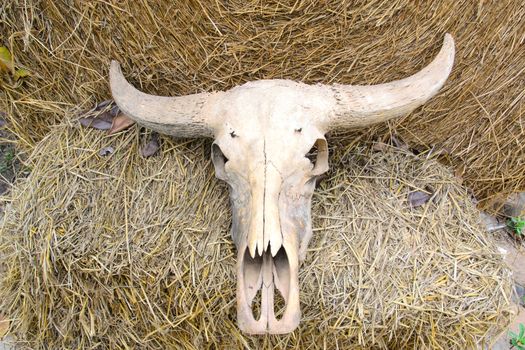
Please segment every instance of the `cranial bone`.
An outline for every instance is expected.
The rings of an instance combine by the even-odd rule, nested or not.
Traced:
[[[231,234],[237,248],[237,314],[239,326],[244,332],[254,334],[292,332],[300,322],[298,268],[305,255],[312,232],[310,211],[311,199],[317,177],[328,170],[328,148],[324,133],[335,129],[365,126],[407,114],[435,95],[445,82],[452,68],[454,57],[454,41],[447,33],[442,48],[434,61],[413,76],[385,84],[365,86],[335,85],[308,85],[287,80],[263,80],[247,83],[224,92],[204,93],[178,97],[161,97],[141,93],[126,81],[117,62],[111,62],[110,81],[112,94],[121,110],[140,124],[162,133],[180,137],[213,137],[212,157],[217,177],[229,185],[232,212]],[[278,290],[285,301],[284,312],[277,317],[274,308],[274,296]],[[261,292],[260,315],[258,319],[253,315],[252,304],[257,292]],[[313,147],[316,151],[316,159],[312,161],[306,156]]]

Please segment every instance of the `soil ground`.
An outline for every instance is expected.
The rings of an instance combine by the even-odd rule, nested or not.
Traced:
[[[525,325],[525,248],[522,240],[516,240],[512,238],[512,234],[505,229],[494,232],[496,239],[496,243],[506,262],[512,271],[515,283],[516,291],[514,298],[516,305],[517,316],[511,324],[508,329],[493,346],[492,350],[504,350],[511,349],[509,342],[509,331],[513,331],[514,333],[518,333],[519,325],[520,323]]]

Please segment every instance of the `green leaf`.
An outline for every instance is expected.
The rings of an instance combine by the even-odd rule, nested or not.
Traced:
[[[30,72],[28,70],[24,69],[17,69],[15,72],[14,77],[15,81],[17,81],[21,78],[22,78],[26,77],[30,75]]]
[[[519,336],[520,340],[522,339],[525,334],[525,325],[521,323],[519,325]]]
[[[9,50],[9,49],[4,46],[0,46],[0,71],[8,72],[12,72],[14,67],[13,62],[12,56]]]
[[[516,234],[521,236],[524,233],[525,229],[525,219],[523,219],[519,217],[511,217],[509,221],[507,223],[508,227],[512,229]]]
[[[523,231],[525,228],[525,221],[519,221],[516,225],[516,230],[519,235],[521,235]]]

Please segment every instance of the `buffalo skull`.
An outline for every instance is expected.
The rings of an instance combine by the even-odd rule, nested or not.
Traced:
[[[454,41],[447,33],[441,50],[433,62],[411,77],[379,85],[309,85],[288,80],[263,80],[246,83],[224,92],[202,93],[177,97],[152,96],[139,91],[126,81],[117,62],[112,61],[110,71],[111,94],[122,111],[141,125],[159,132],[177,137],[214,137],[211,154],[217,177],[229,185],[232,214],[231,234],[237,248],[237,317],[240,330],[252,334],[277,334],[291,332],[298,326],[300,319],[298,268],[305,255],[312,234],[311,219],[311,200],[317,177],[328,170],[328,147],[324,134],[331,130],[366,126],[407,114],[435,95],[445,82],[452,68],[454,57]],[[252,305],[257,292],[261,292],[260,317],[254,317]],[[274,298],[277,291],[281,294],[285,306],[278,314],[274,308]],[[314,157],[306,157],[312,149],[316,149]]]

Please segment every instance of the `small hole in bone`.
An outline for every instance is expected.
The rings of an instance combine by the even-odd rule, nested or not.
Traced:
[[[298,133],[301,133],[302,132],[302,128],[298,128],[294,130],[296,131],[294,132]]]
[[[235,132],[236,131],[232,131],[231,133],[230,131],[230,135],[233,139],[234,138],[238,136]]]

